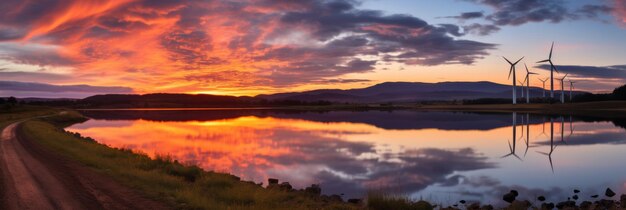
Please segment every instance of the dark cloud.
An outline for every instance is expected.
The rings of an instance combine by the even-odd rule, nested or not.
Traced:
[[[484,12],[464,12],[457,16],[448,16],[444,18],[453,18],[461,20],[466,20],[480,18],[484,17]]]
[[[127,87],[113,86],[101,86],[79,85],[56,85],[40,83],[33,83],[10,81],[0,81],[0,89],[4,91],[23,91],[46,92],[76,92],[99,93],[131,93],[132,89]]]
[[[569,12],[564,2],[560,0],[468,0],[478,3],[487,5],[495,9],[494,13],[485,16],[486,19],[491,21],[496,25],[502,26],[505,25],[520,25],[529,22],[550,22],[557,23],[570,18],[574,18],[575,16]]]
[[[619,78],[626,78],[626,65],[602,66],[589,66],[567,65],[557,65],[557,70],[563,74],[567,73],[573,76],[581,77],[596,78],[604,78],[608,79]],[[546,70],[550,70],[550,65],[541,65],[537,67]]]
[[[51,66],[66,66],[77,63],[75,61],[69,58],[63,56],[59,54],[58,48],[42,45],[32,45],[10,44],[11,43],[4,44],[0,43],[0,60],[5,60],[10,61],[14,63],[21,64],[26,64],[42,66],[50,65]]]
[[[405,15],[383,15],[382,11],[364,10],[356,9],[353,1],[306,1],[295,11],[286,12],[280,19],[286,29],[301,28],[311,33],[312,38],[320,42],[326,42],[319,46],[289,46],[277,48],[255,58],[261,60],[271,59],[294,60],[290,65],[267,68],[272,74],[266,78],[272,79],[274,85],[286,85],[302,82],[308,82],[350,73],[359,73],[373,70],[377,62],[373,60],[366,60],[354,57],[362,55],[381,56],[387,61],[397,62],[415,65],[437,65],[451,63],[471,64],[477,60],[488,54],[487,50],[495,48],[495,45],[465,40],[457,40],[451,36],[461,36],[460,27],[450,24],[434,26],[416,17]],[[283,28],[272,33],[272,37],[290,33]],[[360,34],[343,37],[344,34]]]
[[[563,75],[567,73],[571,79],[576,81],[575,88],[580,89],[591,90],[597,92],[610,92],[615,88],[624,85],[626,82],[626,65],[602,66],[589,66],[567,65],[557,65],[557,70]],[[549,65],[539,65],[538,68],[546,70],[550,70]]]
[[[33,81],[37,82],[42,81],[63,81],[70,80],[72,77],[69,75],[57,74],[41,72],[30,72],[12,71],[8,68],[3,68],[4,70],[0,71],[0,78],[7,80],[22,81]],[[8,69],[10,71],[4,71]]]
[[[484,36],[497,32],[500,30],[500,27],[496,26],[497,25],[485,24],[474,23],[469,25],[463,26],[463,29],[468,33]]]
[[[365,79],[323,79],[325,80],[313,81],[315,83],[324,83],[328,84],[343,83],[359,83],[366,82],[370,82],[373,80]]]
[[[461,13],[461,16],[460,14],[459,18],[464,19],[470,19],[479,18],[484,16],[483,12],[464,12],[466,13]]]
[[[594,19],[599,18],[600,15],[611,14],[609,13],[613,12],[614,8],[608,5],[584,5],[584,6],[578,9],[577,12],[584,17]]]
[[[461,20],[483,18],[491,24],[473,24],[464,26],[465,30],[474,34],[481,35],[486,35],[498,31],[500,26],[516,26],[532,22],[544,22],[557,23],[569,20],[590,19],[604,21],[601,16],[614,12],[617,14],[619,2],[614,5],[606,4],[600,5],[592,4],[588,4],[576,9],[569,8],[566,4],[568,2],[561,0],[465,0],[472,2],[489,6],[495,11],[486,15],[480,12],[475,12],[463,13],[458,16],[449,16]]]

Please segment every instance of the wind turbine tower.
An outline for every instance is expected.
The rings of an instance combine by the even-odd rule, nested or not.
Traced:
[[[521,90],[520,91],[521,94],[520,97],[521,98],[523,99],[525,95],[524,92],[525,94],[524,87],[525,81],[518,80],[520,87]]]
[[[574,85],[573,85],[575,82],[571,80],[569,80],[570,84],[570,93],[569,98],[570,102],[572,101],[573,91]]]
[[[560,80],[561,84],[561,103],[564,103],[565,102],[564,89],[564,80],[568,75],[567,73],[565,76],[559,79],[557,77],[557,80]]]
[[[546,97],[545,86],[546,81],[550,78],[544,78],[546,79],[541,80],[543,79],[538,79],[541,81],[543,85],[543,91],[542,89],[543,94],[543,98],[544,98]]]
[[[537,73],[531,72],[529,71],[525,63],[524,64],[526,71],[526,75],[525,79],[526,85],[526,102],[529,103],[530,103],[529,98],[530,100],[530,94],[529,96],[530,88],[529,84],[530,80],[530,75],[535,74]],[[523,83],[522,85],[524,85]]]
[[[551,47],[548,59],[536,62],[538,63],[542,63],[547,62],[550,64],[550,89],[551,87],[550,94],[551,98],[554,98],[554,82],[553,75],[555,70],[558,74],[558,72],[551,59],[553,50],[554,42],[553,42],[551,46]]]
[[[510,64],[509,79],[511,79],[511,75],[513,75],[512,82],[513,83],[512,90],[512,104],[517,104],[516,91],[516,82],[517,82],[516,78],[515,69],[515,65],[525,57],[520,58],[520,59],[513,63],[507,59],[508,58],[502,57]]]

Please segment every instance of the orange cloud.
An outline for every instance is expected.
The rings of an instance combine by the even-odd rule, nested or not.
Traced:
[[[152,92],[207,92],[251,95],[264,90],[313,84],[322,81],[335,81],[343,75],[373,71],[379,62],[427,65],[436,65],[452,63],[470,64],[486,55],[495,45],[467,40],[457,40],[450,35],[448,29],[432,25],[416,17],[405,15],[388,15],[378,12],[358,10],[352,1],[279,1],[263,0],[248,2],[210,1],[93,0],[83,1],[68,1],[52,0],[48,2],[9,0],[0,3],[2,9],[12,4],[16,9],[7,14],[0,14],[0,40],[29,45],[52,46],[48,50],[40,52],[34,49],[16,47],[13,52],[0,58],[11,62],[42,66],[60,66],[71,67],[76,81],[94,85],[109,86],[126,85],[141,93]],[[28,52],[38,52],[40,56],[30,57]]]

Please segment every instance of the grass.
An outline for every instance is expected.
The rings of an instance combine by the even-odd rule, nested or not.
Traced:
[[[0,106],[0,130],[12,123],[21,120],[38,116],[50,115],[56,113],[60,111],[59,109],[46,108],[44,109],[39,107],[27,106],[19,106],[10,108],[10,109],[4,106]]]
[[[389,209],[398,210],[430,210],[434,209],[432,205],[425,201],[415,201],[410,199],[406,196],[399,195],[395,195],[379,192],[369,192],[367,198],[367,208],[374,210],[391,210]]]
[[[101,173],[106,174],[122,184],[141,191],[151,198],[167,203],[177,209],[361,209],[361,206],[343,202],[333,201],[324,196],[312,195],[302,191],[288,191],[277,189],[267,189],[253,183],[240,181],[238,177],[227,174],[205,171],[195,166],[182,164],[165,155],[152,159],[146,155],[124,149],[114,149],[96,142],[89,138],[82,137],[78,134],[64,131],[62,127],[85,120],[79,113],[64,110],[63,114],[55,115],[51,117],[30,120],[22,124],[20,132],[25,137],[34,141],[45,148],[79,162]],[[18,116],[24,117],[49,114],[50,110]],[[12,119],[19,118],[15,115]]]

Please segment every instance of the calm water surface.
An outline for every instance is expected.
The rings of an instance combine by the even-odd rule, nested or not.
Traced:
[[[383,190],[444,203],[454,203],[460,199],[499,203],[502,194],[512,189],[520,191],[522,199],[543,195],[554,201],[567,199],[575,188],[582,190],[581,198],[585,199],[594,194],[603,194],[607,186],[621,193],[626,192],[626,132],[623,121],[567,116],[544,116],[519,113],[493,114],[400,111],[386,112],[379,111],[357,112],[340,111],[328,112],[305,112],[261,110],[191,110],[184,111],[169,110],[165,111],[87,111],[83,113],[93,119],[67,129],[91,137],[104,144],[146,152],[150,155],[168,154],[183,162],[194,163],[208,170],[227,172],[255,182],[266,182],[267,178],[278,178],[300,188],[316,183],[320,183],[325,194],[345,194],[344,198],[361,197],[370,189]]]

